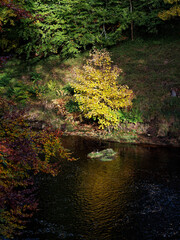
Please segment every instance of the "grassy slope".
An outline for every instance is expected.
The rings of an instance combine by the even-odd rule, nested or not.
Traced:
[[[146,119],[150,120],[156,116],[161,112],[164,102],[164,101],[168,99],[170,95],[171,88],[176,88],[180,87],[180,41],[175,41],[171,42],[160,40],[162,41],[152,41],[146,42],[138,41],[125,44],[117,48],[112,49],[113,59],[116,64],[123,69],[124,73],[124,78],[119,80],[129,85],[134,91],[137,97],[136,103],[138,104],[143,114]]]
[[[123,126],[123,131],[135,131],[148,135],[173,138],[174,137],[178,138],[179,134],[180,125],[179,121],[180,117],[180,98],[177,97],[173,98],[169,95],[172,88],[176,88],[180,89],[180,40],[148,40],[150,41],[135,40],[137,41],[124,43],[109,50],[111,52],[114,63],[123,69],[123,73],[117,81],[121,84],[126,84],[135,91],[136,98],[134,101],[134,106],[142,115],[145,124],[135,125],[127,125]],[[58,110],[54,110],[51,100],[61,98],[64,102],[68,97],[62,87],[72,80],[72,70],[74,66],[81,66],[84,58],[89,54],[85,53],[74,59],[69,59],[62,62],[58,56],[52,56],[48,58],[32,64],[11,60],[1,72],[0,77],[10,73],[14,80],[26,85],[31,84],[30,75],[36,73],[40,73],[42,80],[37,81],[40,86],[51,81],[51,85],[46,93],[42,93],[39,98],[34,101],[30,98],[29,102],[33,107],[31,111],[31,115],[40,120],[48,120],[57,127],[66,121],[72,122],[72,115],[62,116],[63,114],[57,114]],[[117,137],[122,137],[122,131]],[[71,130],[72,131],[74,127],[70,127]],[[129,137],[130,142],[132,137]],[[125,138],[128,138],[126,134]]]

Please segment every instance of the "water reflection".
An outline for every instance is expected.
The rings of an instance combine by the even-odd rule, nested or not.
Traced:
[[[109,237],[114,227],[116,227],[118,219],[120,219],[124,214],[126,210],[126,204],[129,198],[131,198],[131,191],[128,191],[128,186],[133,183],[134,169],[130,166],[124,165],[120,159],[116,158],[113,162],[108,162],[104,163],[95,161],[89,161],[86,166],[89,171],[82,171],[78,176],[78,180],[76,200],[76,204],[78,207],[77,211],[80,213],[80,220],[86,228],[82,231],[89,232],[88,237],[89,240],[91,236],[101,236],[101,239],[105,239]]]
[[[166,149],[118,144],[93,141],[81,138],[72,138],[66,137],[63,141],[65,147],[70,149],[79,160],[74,162],[66,162],[62,168],[62,172],[56,177],[46,176],[42,175],[38,180],[40,184],[39,193],[39,211],[32,220],[31,224],[20,239],[58,240],[59,239],[92,240],[133,240],[178,239],[179,223],[179,185],[179,175],[178,162],[180,159],[180,149]],[[111,162],[102,162],[95,160],[87,159],[87,154],[92,151],[106,148],[111,147],[119,153],[116,158]]]

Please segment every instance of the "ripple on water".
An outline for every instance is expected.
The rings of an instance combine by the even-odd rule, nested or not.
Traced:
[[[64,165],[61,173],[55,178],[49,178],[43,180],[40,185],[39,196],[40,201],[39,206],[40,210],[36,217],[37,221],[33,229],[35,237],[39,237],[39,240],[73,239],[78,240],[154,240],[168,239],[178,240],[179,226],[180,218],[179,173],[177,164],[180,159],[180,150],[174,149],[156,148],[99,142],[74,137],[64,139],[64,146],[70,149],[74,152],[74,156],[79,157],[78,161]],[[102,162],[86,158],[87,154],[95,150],[101,150],[108,147],[114,149],[118,154],[116,158],[110,162]]]

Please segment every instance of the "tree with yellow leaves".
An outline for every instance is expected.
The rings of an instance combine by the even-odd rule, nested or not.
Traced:
[[[127,85],[118,85],[116,81],[117,78],[121,72],[123,71],[116,66],[112,67],[112,61],[109,53],[105,50],[100,51],[95,49],[90,55],[91,59],[87,60],[86,64],[84,65],[82,69],[75,69],[75,82],[71,84],[75,91],[75,98],[79,105],[80,109],[85,117],[89,119],[92,118],[95,120],[98,120],[99,125],[101,129],[112,127],[117,128],[120,121],[118,110],[122,108],[126,108],[132,106],[133,92]]]
[[[164,0],[164,2],[169,4],[173,4],[173,5],[169,10],[165,10],[159,13],[158,16],[163,20],[168,20],[173,17],[180,16],[180,3],[179,5],[180,0]]]

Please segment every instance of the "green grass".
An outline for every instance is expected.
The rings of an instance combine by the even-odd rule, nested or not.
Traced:
[[[137,98],[136,104],[141,111],[145,119],[151,120],[152,119],[159,114],[162,114],[161,111],[165,101],[170,97],[170,89],[176,87],[180,88],[180,41],[166,41],[162,39],[157,41],[147,41],[145,42],[141,40],[126,43],[121,46],[117,47],[111,49],[112,57],[114,63],[118,65],[123,71],[123,76],[119,78],[119,83],[126,84],[133,89]]]
[[[175,129],[180,128],[180,124],[178,119],[180,119],[180,98],[172,98],[170,95],[171,88],[180,88],[180,40],[164,39],[152,39],[145,41],[138,39],[134,41],[129,41],[122,43],[118,46],[108,49],[110,51],[114,64],[124,71],[118,78],[118,84],[126,84],[134,91],[135,95],[133,110],[135,112],[128,116],[131,121],[135,123],[138,118],[140,121],[149,122],[154,119],[169,119],[174,118],[175,124],[173,125]],[[20,99],[24,102],[32,103],[38,100],[40,104],[45,101],[51,103],[53,99],[63,98],[69,94],[67,90],[69,82],[73,80],[73,69],[75,66],[82,67],[84,60],[88,55],[88,51],[74,58],[62,60],[59,55],[54,55],[44,59],[27,61],[23,61],[16,59],[12,59],[8,61],[4,69],[0,70],[1,94],[16,100]],[[61,121],[54,111],[38,106],[34,111],[40,111],[36,115],[43,120],[50,119],[57,125],[61,125]],[[68,106],[71,112],[75,106],[70,101]]]

